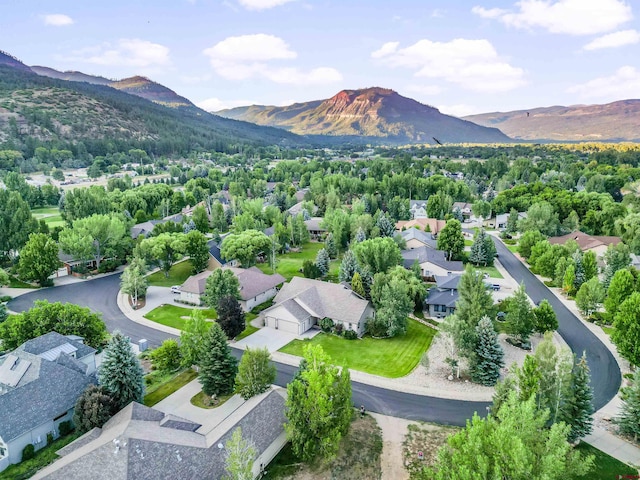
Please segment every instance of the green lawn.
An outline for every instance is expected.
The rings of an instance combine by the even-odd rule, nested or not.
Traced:
[[[301,271],[304,260],[315,261],[318,251],[324,247],[324,243],[314,242],[309,242],[304,245],[302,251],[298,253],[288,253],[277,256],[277,263],[276,272],[282,275],[288,281],[295,276],[303,276]],[[337,281],[340,262],[339,260],[333,260],[330,265],[330,270],[325,280],[333,281]],[[273,273],[268,263],[263,263],[257,265],[264,273],[271,274]]]
[[[201,391],[190,399],[191,404],[199,408],[206,409],[210,409],[217,408],[221,406],[230,398],[234,395],[233,393],[229,395],[225,395],[217,397],[212,405],[210,396],[209,398],[205,393]]]
[[[610,337],[614,330],[614,327],[612,326],[608,326],[602,325],[601,327],[604,332],[608,335],[609,335]]]
[[[55,452],[59,450],[78,438],[81,434],[74,431],[68,435],[58,439],[49,445],[36,452],[34,458],[18,464],[12,465],[0,473],[0,480],[16,480],[29,479],[39,470],[52,463],[59,458]]]
[[[638,470],[633,468],[584,442],[582,442],[575,448],[585,454],[594,455],[594,467],[588,474],[582,477],[575,477],[576,479],[587,480],[602,480],[620,478],[625,478],[619,476],[630,475],[638,475]],[[638,478],[636,477],[626,477],[629,478]]]
[[[357,340],[349,340],[333,335],[321,333],[310,340],[294,340],[279,350],[283,352],[302,357],[303,347],[308,344],[321,345],[326,353],[330,355],[335,364],[368,373],[391,378],[395,378],[405,376],[415,368],[424,353],[429,347],[436,331],[414,320],[409,319],[407,331],[405,335],[387,339],[375,339],[367,336]]]
[[[507,248],[513,253],[518,253],[518,245],[506,245]]]
[[[29,288],[33,289],[38,288],[38,287],[22,281],[16,278],[16,277],[11,276],[9,277],[10,279],[9,288]]]
[[[181,317],[189,317],[193,309],[167,304],[157,307],[143,316],[150,320],[160,324],[179,329],[183,329],[186,319]],[[206,319],[217,319],[217,314],[214,309],[204,309],[203,311]]]
[[[44,208],[33,209],[31,212],[34,218],[38,220],[44,219],[47,224],[51,229],[57,226],[63,226],[65,223],[61,216],[58,207],[48,207]]]
[[[249,324],[249,321],[247,320],[246,326],[245,330],[236,337],[235,340],[238,341],[254,333],[260,329]]]
[[[151,407],[175,392],[190,382],[197,377],[197,372],[191,369],[175,374],[166,381],[160,384],[153,390],[147,393],[144,398],[144,405]]]
[[[169,276],[165,278],[164,272],[160,271],[153,273],[147,277],[150,286],[170,287],[176,285],[181,285],[191,275],[192,267],[191,262],[185,259],[184,261],[174,264],[169,271]]]
[[[473,240],[465,239],[464,241],[464,245],[467,247],[469,247],[473,245]]]
[[[498,271],[496,267],[492,265],[493,266],[481,267],[483,266],[478,267],[474,267],[475,269],[483,272],[484,273],[488,273],[491,278],[497,278],[501,279],[504,278],[500,272]]]

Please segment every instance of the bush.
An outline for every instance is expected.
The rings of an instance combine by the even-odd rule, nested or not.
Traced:
[[[59,434],[62,438],[63,437],[67,435],[73,431],[74,427],[71,421],[65,421],[60,423],[58,428],[59,430]]]
[[[339,323],[335,325],[334,332],[335,334],[340,336],[342,335],[344,330],[344,325],[341,323]]]
[[[35,456],[35,448],[33,444],[29,444],[24,447],[24,448],[22,452],[22,460],[23,462],[31,459]]]
[[[5,296],[0,296],[0,303],[2,303],[9,302],[13,297],[9,295],[3,295]]]
[[[609,324],[608,319],[606,313],[604,312],[596,311],[598,312],[594,312],[588,317],[588,321],[593,322],[599,325],[605,324]]]
[[[98,269],[98,273],[105,273],[112,272],[116,270],[120,263],[119,261],[115,260],[106,260],[101,262],[99,267]]]
[[[358,338],[357,332],[353,330],[346,330],[344,333],[344,338],[348,340],[354,340]]]
[[[320,325],[321,329],[325,332],[330,332],[334,326],[334,322],[331,318],[325,317],[320,321]]]
[[[47,436],[47,445],[51,445],[53,443],[54,439],[54,437],[53,432],[48,432],[46,438]]]

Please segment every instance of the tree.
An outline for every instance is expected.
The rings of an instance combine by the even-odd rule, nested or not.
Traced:
[[[615,245],[609,245],[603,257],[605,265],[603,273],[603,284],[605,288],[608,288],[611,281],[615,273],[619,270],[627,268],[631,263],[630,250],[628,246],[622,242]]]
[[[448,260],[461,260],[464,249],[464,237],[462,233],[461,224],[457,219],[449,219],[444,228],[439,232],[437,242],[437,248],[444,251]]]
[[[71,228],[64,228],[59,235],[60,246],[64,252],[73,255],[76,259],[86,260],[93,257],[98,268],[103,257],[115,256],[123,246],[124,242],[129,241],[128,230],[125,222],[120,216],[113,214],[95,214],[91,216],[74,220]]]
[[[206,236],[198,230],[192,230],[185,235],[185,251],[187,255],[189,255],[192,266],[192,273],[195,274],[202,272],[207,268],[209,259],[209,248]]]
[[[533,478],[555,480],[578,477],[587,473],[593,466],[593,456],[583,456],[566,441],[569,427],[561,423],[545,428],[549,413],[537,410],[533,398],[526,401],[520,401],[515,393],[511,393],[507,400],[495,414],[481,419],[476,412],[463,430],[449,437],[446,445],[440,448],[434,469],[424,469],[422,477],[436,480],[455,479],[522,479]]]
[[[527,216],[519,220],[518,227],[521,232],[534,231],[538,231],[546,235],[551,236],[556,235],[559,227],[558,214],[554,212],[553,206],[549,203],[545,201],[540,201],[532,204],[527,211]]]
[[[517,233],[517,228],[519,217],[517,210],[513,208],[511,208],[509,215],[507,219],[506,229],[505,230],[507,234],[513,234]]]
[[[372,335],[378,337],[391,337],[406,333],[407,323],[407,315],[413,311],[414,305],[413,299],[409,292],[409,286],[407,282],[398,275],[387,275],[381,273],[374,275],[374,284],[371,295],[376,297],[374,303],[377,307],[376,317],[367,322],[366,327],[368,332]],[[378,284],[376,287],[376,278]]]
[[[605,298],[605,291],[598,277],[594,277],[582,284],[576,295],[576,305],[580,310],[583,315],[588,316],[597,310]]]
[[[204,234],[208,232],[210,228],[209,225],[209,219],[205,208],[201,204],[193,209],[192,219],[197,230]]]
[[[612,322],[615,317],[621,304],[635,291],[635,280],[633,275],[627,268],[616,271],[611,280],[607,291],[607,295],[604,302],[604,306],[610,322]]]
[[[214,323],[205,336],[203,347],[203,353],[200,364],[199,380],[202,385],[202,389],[205,394],[212,397],[227,395],[233,392],[237,370],[237,361],[231,354],[230,348],[227,343],[227,338],[222,329],[217,323]]]
[[[225,444],[225,468],[227,475],[223,477],[223,480],[254,480],[253,470],[253,466],[256,456],[256,450],[252,443],[243,438],[241,427],[237,427],[233,432],[231,437]]]
[[[149,355],[154,368],[160,371],[172,372],[178,369],[182,365],[182,360],[178,343],[176,339],[165,339],[159,347],[151,351]]]
[[[397,266],[384,273],[375,274],[370,293],[371,299],[376,309],[381,307],[380,301],[382,297],[382,292],[385,285],[389,285],[393,279],[397,279],[406,285],[406,293],[412,305],[412,310],[422,309],[426,294],[426,287],[422,280],[416,277],[412,271],[408,270],[401,266]]]
[[[129,339],[119,332],[115,330],[104,351],[103,361],[98,371],[98,381],[113,399],[115,406],[115,411],[119,411],[133,401],[143,403],[145,387],[143,370],[138,359],[132,350]]]
[[[38,223],[32,215],[28,204],[17,191],[10,191],[7,189],[0,189],[0,253],[4,256],[8,256],[20,250],[26,243],[30,234],[38,230]]]
[[[0,268],[0,287],[4,287],[9,285],[10,283],[10,277],[9,275],[4,269]]]
[[[565,293],[571,295],[575,293],[575,289],[574,284],[575,286],[576,272],[575,266],[572,261],[567,267],[564,275],[563,280],[562,287]]]
[[[402,258],[401,251],[392,238],[386,237],[384,238],[376,238],[365,240],[353,246],[353,250],[359,265],[363,268],[367,268],[373,274],[385,272],[390,268],[402,263]]]
[[[492,211],[491,203],[483,200],[478,200],[472,204],[472,213],[477,217],[484,219],[490,218]]]
[[[335,241],[334,240],[333,235],[330,231],[327,235],[324,242],[324,248],[331,259],[333,259],[337,257],[338,253],[338,249]]]
[[[94,348],[99,348],[108,336],[106,328],[100,314],[93,313],[88,308],[68,303],[63,304],[59,302],[51,303],[45,300],[36,300],[33,307],[27,311],[11,317],[0,325],[0,336],[4,349],[12,350],[28,340],[55,331],[63,335],[77,335],[83,337],[85,343]]]
[[[476,327],[476,333],[477,341],[474,353],[471,370],[471,376],[473,381],[482,385],[489,386],[495,385],[500,376],[500,371],[504,364],[504,352],[499,343],[497,335],[492,322],[488,316],[483,316]]]
[[[340,282],[351,282],[354,275],[358,270],[359,268],[356,257],[352,250],[347,250],[344,254],[341,263],[338,277]]]
[[[555,423],[561,419],[562,412],[571,397],[571,383],[574,358],[569,348],[556,346],[551,332],[547,332],[535,351],[535,355],[539,378],[536,400],[539,410],[548,409],[550,422]]]
[[[640,292],[634,292],[621,304],[614,318],[614,331],[610,337],[615,344],[620,354],[628,360],[632,364],[636,366],[640,366]]]
[[[544,235],[537,230],[530,230],[525,232],[524,232],[519,241],[518,248],[518,252],[523,258],[528,259],[530,256],[532,247],[539,242],[546,239]]]
[[[345,368],[341,369],[331,364],[331,359],[323,350],[321,346],[307,345],[304,349],[299,371],[291,382],[287,385],[286,416],[285,430],[291,443],[294,454],[306,462],[318,456],[328,460],[335,456],[339,448],[341,438],[347,433],[352,418],[351,389],[349,370]]]
[[[593,396],[593,392],[590,383],[590,373],[586,358],[586,354],[584,351],[581,359],[574,364],[569,392],[570,396],[561,412],[560,419],[570,426],[570,430],[568,436],[568,442],[574,443],[592,432],[593,415],[594,409],[592,402]]]
[[[247,348],[244,352],[239,364],[238,373],[235,380],[236,390],[245,400],[264,392],[274,383],[276,376],[276,366],[271,362],[270,354],[267,348],[257,348],[255,349]]]
[[[640,369],[637,369],[633,377],[631,386],[627,389],[626,394],[623,398],[623,402],[620,416],[616,419],[620,432],[625,435],[632,437],[636,442],[640,436]]]
[[[168,278],[170,269],[177,260],[184,254],[186,249],[185,236],[183,233],[163,233],[144,239],[140,244],[140,248],[144,255],[158,262],[166,278]]]
[[[237,259],[245,269],[255,265],[257,255],[261,253],[268,254],[271,247],[271,241],[263,232],[251,229],[235,234],[229,234],[223,241],[221,247],[221,253],[222,257],[229,260]]]
[[[537,307],[533,309],[534,320],[533,331],[540,334],[543,334],[548,331],[555,331],[558,327],[558,322],[556,314],[548,300],[543,299]]]
[[[598,272],[598,268],[596,254],[592,251],[588,251],[583,254],[582,259],[582,269],[583,267],[585,282],[597,276]]]
[[[145,297],[148,287],[148,282],[145,275],[146,267],[143,260],[137,257],[134,257],[130,264],[124,270],[121,279],[121,288],[122,292],[130,296],[134,307],[137,307],[139,297]]]
[[[351,282],[351,287],[353,291],[359,295],[364,298],[366,298],[366,294],[363,283],[362,278],[359,272],[356,271],[353,276]]]
[[[325,276],[329,273],[330,261],[329,255],[326,250],[326,249],[323,248],[318,251],[316,258],[315,264],[321,276]]]
[[[182,330],[180,336],[180,352],[183,366],[188,367],[195,365],[200,365],[204,352],[205,336],[211,325],[205,319],[204,314],[201,310],[193,309]]]
[[[367,237],[366,233],[362,227],[358,227],[358,231],[357,229],[354,239],[355,243],[359,243],[367,239]]]
[[[44,286],[50,283],[49,276],[55,273],[60,263],[58,256],[58,246],[54,240],[48,235],[41,233],[33,233],[29,235],[29,239],[21,251],[18,266],[19,275],[24,279],[37,281],[40,286]]]
[[[380,237],[393,237],[395,233],[395,227],[389,218],[387,214],[381,214],[378,218],[376,225],[380,231]]]
[[[83,433],[95,428],[101,428],[111,417],[116,412],[113,398],[109,394],[104,387],[95,385],[89,385],[78,399],[74,408],[73,423],[79,433]]]
[[[303,266],[302,271],[305,278],[317,279],[322,275],[317,265],[312,261],[307,259],[303,261]]]
[[[216,308],[221,298],[227,296],[232,296],[238,300],[240,297],[240,287],[238,279],[231,269],[220,268],[213,271],[213,272],[207,279],[205,285],[205,291],[202,297],[203,301],[211,308]]]
[[[529,299],[525,290],[524,284],[521,284],[512,297],[506,317],[506,321],[509,328],[509,333],[521,344],[528,342],[530,336],[533,331],[534,323],[534,316]]]
[[[471,253],[469,259],[470,262],[476,265],[481,265],[485,266],[493,264],[494,259],[496,255],[496,249],[492,239],[482,228],[475,237],[471,249]]]
[[[217,307],[218,323],[228,338],[232,339],[244,331],[245,327],[245,315],[240,304],[235,296],[231,295],[220,297]]]

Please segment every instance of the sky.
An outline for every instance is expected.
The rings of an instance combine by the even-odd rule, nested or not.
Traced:
[[[0,2],[0,48],[30,65],[39,65],[119,79],[141,74],[168,87],[209,111],[251,104],[279,105],[328,98],[341,90],[377,86],[391,89],[455,116],[557,105],[590,104],[640,97],[640,1],[610,0],[141,0],[80,1],[76,0],[22,0]]]

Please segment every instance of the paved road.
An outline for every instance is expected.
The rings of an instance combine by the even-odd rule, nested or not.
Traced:
[[[584,350],[587,354],[587,359],[591,372],[591,383],[594,393],[593,403],[596,410],[600,409],[614,397],[618,391],[621,381],[621,374],[617,363],[610,351],[568,308],[513,255],[503,243],[498,240],[494,239],[499,257],[499,261],[518,283],[524,282],[527,293],[533,301],[537,303],[543,299],[547,299],[555,311],[559,322],[559,327],[558,331],[569,346],[577,355],[581,355]]]

